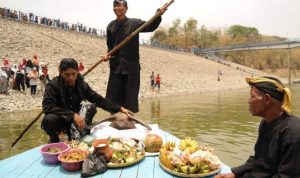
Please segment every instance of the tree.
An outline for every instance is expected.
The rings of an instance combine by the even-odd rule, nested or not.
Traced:
[[[162,42],[166,40],[167,40],[168,36],[168,35],[165,29],[161,28],[159,28],[159,29],[155,31],[153,36],[151,37],[151,41],[157,41]]]
[[[190,46],[194,46],[195,44],[197,32],[197,27],[198,21],[193,18],[191,18],[187,20],[184,24],[184,28],[185,44],[185,48],[189,48]]]
[[[171,37],[175,36],[179,34],[181,29],[180,28],[181,21],[180,18],[175,19],[172,23],[173,25],[169,28],[168,33],[169,37]]]
[[[219,40],[218,33],[219,35],[218,31],[215,31],[215,32],[207,30],[207,28],[203,25],[199,31],[200,36],[198,41],[197,42],[197,46],[201,48],[207,48],[216,46],[218,43],[218,38]]]
[[[261,35],[260,35],[258,30],[254,27],[247,27],[240,25],[232,25],[227,31],[228,34],[231,38],[235,44],[238,43],[250,43],[257,42],[261,41]]]

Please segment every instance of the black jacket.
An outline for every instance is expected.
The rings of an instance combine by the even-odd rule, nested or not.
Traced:
[[[110,72],[118,74],[122,74],[137,73],[140,71],[139,54],[139,34],[135,35],[128,43],[121,48],[111,57],[110,62]],[[121,42],[133,32],[146,22],[139,19],[129,18],[125,17],[120,23],[116,20],[112,21],[107,27],[107,41],[108,51],[112,50],[116,46]],[[159,25],[161,21],[161,17],[158,17],[150,24],[146,28],[141,31],[144,32],[151,32],[155,30]]]
[[[66,87],[62,78],[60,77],[56,77],[49,82],[46,86],[43,100],[42,104],[43,106],[43,110],[44,114],[58,114],[64,117],[68,120],[72,119],[75,113],[79,112],[81,101],[86,100],[92,103],[96,103],[96,106],[102,108],[107,111],[112,112],[117,112],[120,110],[121,106],[113,103],[110,101],[104,98],[91,89],[90,87],[83,79],[79,74],[75,85],[73,90],[76,95],[76,100],[71,100],[71,101],[67,98],[68,94],[68,87]]]
[[[232,168],[232,172],[236,175],[237,178],[300,178],[300,120],[296,117],[283,114],[281,117],[269,123],[262,121],[260,125],[258,138],[255,147],[255,152],[254,156],[250,156],[246,163],[243,165],[238,167]]]

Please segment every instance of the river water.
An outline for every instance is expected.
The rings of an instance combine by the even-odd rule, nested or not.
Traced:
[[[248,106],[247,102],[249,94],[249,88],[227,91],[211,92],[181,96],[164,97],[147,99],[143,99],[140,104],[140,112],[137,116],[150,123],[158,123],[160,128],[180,138],[189,137],[198,141],[202,144],[207,144],[214,148],[221,161],[230,166],[236,166],[243,163],[253,151],[254,144],[256,140],[258,126],[261,118],[251,116],[248,111]],[[47,143],[48,137],[40,128],[40,120],[30,129],[13,149],[10,148],[11,143],[17,138],[20,133],[38,113],[40,111],[33,111],[29,112],[0,113],[0,160],[43,144]],[[300,83],[290,86],[292,93],[293,114],[300,116]],[[106,117],[108,113],[101,111],[97,113],[94,119],[99,120]]]

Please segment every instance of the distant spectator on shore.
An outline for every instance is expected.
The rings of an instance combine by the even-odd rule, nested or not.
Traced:
[[[219,70],[218,73],[217,81],[220,81],[221,80],[222,72],[223,71]]]
[[[150,76],[150,83],[151,89],[154,89],[155,85],[155,76],[153,70],[152,73]]]
[[[219,77],[220,76],[222,76],[222,71],[220,69],[218,72]]]
[[[10,71],[10,76],[12,76],[12,89],[14,90],[18,89],[17,88],[15,77],[16,72],[17,74],[18,69],[18,65],[17,64],[13,64],[13,65]]]
[[[0,69],[0,94],[6,94],[8,90],[8,79],[7,81],[8,76],[6,72],[7,71],[2,70],[2,66]]]
[[[38,16],[35,16],[35,23],[38,23]]]
[[[21,86],[24,93],[25,90],[25,86],[24,84],[25,78],[25,72],[21,66],[22,65],[19,65],[17,70],[14,75],[14,80],[16,87],[17,90],[20,91],[21,91]]]
[[[38,74],[37,69],[36,67],[33,67],[33,69],[30,73],[29,71],[28,78],[30,79],[31,95],[35,95],[36,94],[36,90],[38,82],[38,78],[39,78]]]
[[[160,90],[161,79],[158,73],[155,79],[156,85],[154,86],[157,86],[159,92]]]
[[[10,71],[11,76],[14,76],[18,69],[18,65],[17,64],[13,64],[12,68],[10,69],[11,73]]]
[[[39,71],[39,62],[38,57],[39,56],[35,55],[34,54],[32,62],[34,67],[36,67],[38,73]]]
[[[84,66],[82,62],[80,61],[78,68],[80,74],[83,74],[84,72],[85,67]]]
[[[27,62],[25,58],[23,58],[20,62],[20,66],[21,66],[24,71],[27,63]]]
[[[49,82],[50,80],[48,72],[48,64],[47,64],[43,62],[42,61],[40,66],[41,70],[40,73],[42,77],[42,78]]]
[[[9,62],[9,59],[5,58],[3,58],[2,61],[2,67],[1,65],[2,71],[3,69],[6,73],[8,77],[7,76],[7,80],[9,83],[9,79],[11,75],[10,76],[11,72],[11,66]]]
[[[30,82],[29,84],[30,80],[29,78],[28,75],[32,70],[34,66],[33,65],[32,61],[30,60],[28,60],[25,68],[25,72],[26,76],[25,83],[28,89],[30,86]]]
[[[40,67],[41,67],[40,77],[39,77],[41,84],[41,90],[43,93],[46,85],[50,80],[48,72],[48,64],[46,64],[42,62]]]
[[[3,18],[4,14],[4,9],[0,7],[0,16],[2,16]]]
[[[2,66],[0,67],[10,68],[11,66],[9,62],[9,58],[8,60],[5,56],[3,59],[2,57]]]

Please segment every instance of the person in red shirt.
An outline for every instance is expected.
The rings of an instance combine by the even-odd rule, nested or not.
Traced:
[[[25,58],[23,58],[20,62],[20,64],[19,64],[24,71],[27,63],[27,62]]]
[[[1,69],[6,72],[7,76],[8,76],[7,79],[7,85],[9,83],[9,79],[11,76],[11,66],[9,62],[9,59],[5,58],[3,58],[2,61]]]
[[[32,62],[34,67],[36,67],[38,72],[40,72],[39,66],[39,62],[38,57],[39,56],[35,55],[34,54]]]
[[[158,88],[158,92],[160,89],[160,85],[161,79],[159,75],[158,73],[155,79],[156,85]]]
[[[80,74],[83,74],[84,70],[84,66],[82,62],[80,62],[78,68]]]

